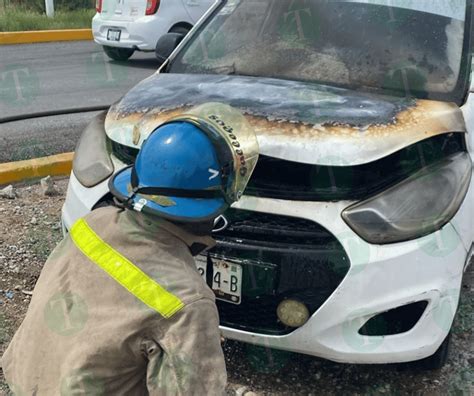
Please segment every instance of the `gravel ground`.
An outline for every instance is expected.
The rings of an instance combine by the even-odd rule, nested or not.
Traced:
[[[390,365],[380,366],[362,366],[338,364],[303,355],[289,354],[227,341],[225,347],[229,376],[229,395],[394,395],[474,395],[474,333],[473,329],[474,287],[474,264],[467,275],[463,288],[462,302],[456,321],[450,363],[440,371],[424,372],[405,366]],[[39,184],[25,185],[17,188],[18,197],[13,200],[0,199],[0,300],[0,356],[26,313],[30,298],[28,292],[32,291],[45,260],[54,246],[61,238],[59,223],[60,211],[67,185],[67,179],[56,180],[59,195],[51,197],[43,196]],[[8,395],[7,388],[0,369],[0,395]]]

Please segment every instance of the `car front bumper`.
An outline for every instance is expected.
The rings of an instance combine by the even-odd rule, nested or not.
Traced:
[[[345,224],[340,214],[351,202],[294,202],[264,198],[244,197],[234,208],[250,211],[296,217],[313,221],[327,229],[342,245],[350,261],[350,269],[336,289],[316,311],[305,325],[285,335],[267,335],[222,326],[224,337],[249,343],[317,356],[338,362],[355,363],[391,363],[412,361],[424,358],[434,353],[448,334],[457,308],[463,273],[466,264],[467,250],[451,222],[434,234],[412,241],[382,246],[368,244],[362,240]],[[364,336],[359,334],[359,329],[371,318],[380,313],[419,301],[425,301],[428,305],[414,327],[404,333],[384,336]],[[108,193],[107,181],[91,189],[83,187],[72,173],[65,205],[62,212],[64,226],[67,230],[76,219],[87,214],[100,199]],[[456,218],[452,222],[463,221]]]

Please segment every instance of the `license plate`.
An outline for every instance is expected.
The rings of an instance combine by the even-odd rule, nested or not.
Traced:
[[[112,41],[120,41],[121,34],[121,30],[113,29],[109,29],[107,35],[107,40]]]
[[[216,296],[216,299],[239,305],[241,303],[242,275],[242,266],[234,263],[223,260],[212,258],[213,268],[211,288]],[[196,258],[196,264],[197,268],[204,280],[207,280],[207,258],[201,256]]]

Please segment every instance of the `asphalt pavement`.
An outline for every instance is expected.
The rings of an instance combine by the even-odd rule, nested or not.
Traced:
[[[47,43],[24,45],[0,45],[0,118],[49,111],[96,106],[107,106],[118,100],[133,86],[156,71],[159,65],[152,53],[137,53],[127,62],[116,62],[109,59],[103,52],[101,47],[90,41]],[[95,113],[80,114],[43,118],[0,124],[0,162],[23,159],[72,150],[82,130]]]
[[[0,124],[0,163],[16,161],[48,156],[61,153],[74,151],[78,140],[82,132],[87,125],[98,112],[90,112],[86,113],[75,114],[13,122],[5,124]]]

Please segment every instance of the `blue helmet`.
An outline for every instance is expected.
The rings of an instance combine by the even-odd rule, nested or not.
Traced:
[[[244,148],[238,140],[239,133],[219,116],[214,114],[206,114],[203,118],[192,114],[170,120],[153,131],[144,142],[133,166],[120,170],[109,182],[110,191],[129,208],[180,222],[200,222],[214,219],[227,209],[231,204],[240,198],[254,168],[258,157],[258,147],[255,135],[249,133],[247,123],[245,137],[252,136],[252,158],[245,156]],[[218,108],[224,109],[229,112],[228,106],[219,104]],[[231,110],[235,120],[235,109]],[[241,118],[238,125],[243,126]],[[249,146],[247,137],[245,146]]]

